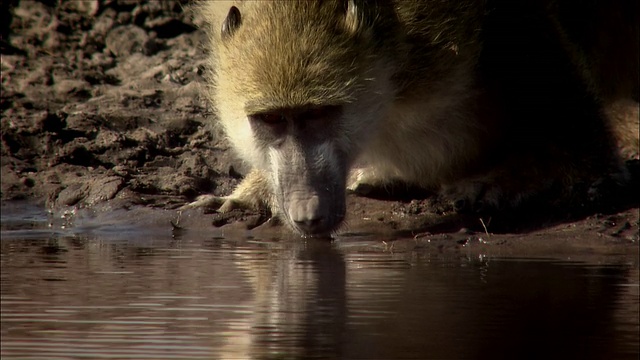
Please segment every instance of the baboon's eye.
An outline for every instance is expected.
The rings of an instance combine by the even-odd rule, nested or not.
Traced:
[[[287,119],[283,113],[275,111],[273,112],[269,112],[252,114],[248,116],[249,121],[256,138],[271,145],[277,145],[286,133],[288,128]]]
[[[282,124],[286,122],[286,118],[282,114],[276,113],[261,113],[259,114],[250,115],[253,119],[265,124],[270,125],[277,125]]]

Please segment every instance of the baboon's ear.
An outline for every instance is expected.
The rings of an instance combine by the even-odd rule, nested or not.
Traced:
[[[225,19],[222,24],[221,31],[221,35],[223,39],[227,39],[231,37],[240,26],[242,22],[240,10],[235,6],[231,6],[231,7]]]
[[[344,23],[347,30],[353,33],[360,31],[366,31],[372,24],[378,7],[376,3],[372,1],[362,0],[345,0],[345,14]]]

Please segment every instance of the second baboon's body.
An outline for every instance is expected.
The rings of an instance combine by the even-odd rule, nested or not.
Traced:
[[[345,1],[276,1],[202,2],[200,9],[211,28],[211,96],[220,121],[236,152],[255,168],[223,206],[268,206],[283,216],[293,228],[307,234],[325,234],[337,228],[345,216],[345,187],[358,190],[362,184],[380,185],[397,180],[444,192],[461,206],[512,206],[557,184],[568,189],[577,182],[588,182],[616,167],[612,126],[632,126],[626,119],[610,123],[602,113],[606,106],[619,100],[637,98],[638,56],[638,5],[633,2],[596,3],[581,8],[559,1],[383,1],[373,2]]]

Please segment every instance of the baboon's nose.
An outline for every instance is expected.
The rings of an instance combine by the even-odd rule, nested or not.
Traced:
[[[325,234],[328,232],[326,228],[323,224],[323,216],[318,218],[301,221],[297,220],[299,221],[294,220],[295,226],[299,228],[303,233],[313,235],[321,234]]]
[[[303,233],[311,235],[325,234],[331,231],[333,226],[324,212],[328,211],[322,207],[319,197],[315,195],[308,197],[304,197],[293,195],[288,210],[289,216],[294,225]]]

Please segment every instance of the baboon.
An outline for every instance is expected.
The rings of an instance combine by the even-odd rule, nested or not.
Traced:
[[[586,184],[621,169],[617,146],[637,148],[639,8],[638,1],[608,0],[577,1],[561,0],[466,0],[450,1],[353,0],[287,1],[203,1],[196,6],[208,25],[210,55],[209,98],[234,149],[253,169],[232,194],[224,199],[220,212],[236,207],[265,207],[282,216],[293,229],[305,235],[326,235],[338,229],[345,216],[346,189],[357,191],[364,186],[382,186],[396,180],[445,195],[461,211],[511,208],[554,188],[560,198],[575,191],[578,184]],[[208,196],[196,201],[196,205],[219,199]]]

